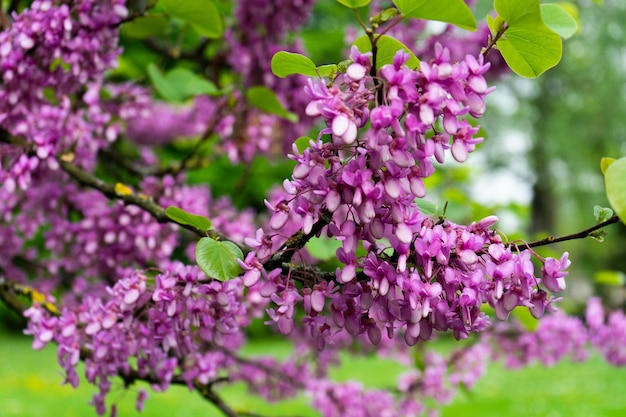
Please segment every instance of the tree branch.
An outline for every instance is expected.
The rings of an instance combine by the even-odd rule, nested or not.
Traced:
[[[289,263],[294,254],[300,249],[302,249],[310,239],[317,235],[326,226],[332,221],[332,216],[330,212],[324,210],[321,212],[320,217],[317,222],[313,224],[311,231],[305,235],[299,231],[286,241],[285,243],[264,265],[267,270],[270,270],[281,267],[285,263]]]
[[[582,239],[591,236],[594,232],[614,223],[618,223],[622,220],[616,215],[611,218],[594,226],[579,232],[564,236],[559,237],[549,236],[543,239],[536,241],[519,245],[514,243],[508,243],[507,246],[515,246],[521,250],[528,249],[571,240]]]
[[[218,394],[214,392],[210,385],[203,385],[196,381],[194,386],[199,393],[206,399],[217,407],[225,416],[230,417],[239,417],[240,415],[231,408]]]
[[[129,190],[125,187],[123,193],[116,189],[116,187],[101,180],[90,173],[75,165],[70,162],[66,154],[56,158],[59,164],[63,170],[80,183],[90,188],[96,189],[106,196],[112,199],[118,199],[122,201],[126,204],[136,205],[149,213],[160,223],[175,223],[201,237],[208,236],[215,238],[222,238],[216,231],[206,231],[190,225],[182,224],[176,222],[167,216],[164,208],[159,205],[149,196],[142,194],[137,194]]]

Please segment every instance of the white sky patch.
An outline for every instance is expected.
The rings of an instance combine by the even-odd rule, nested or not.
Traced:
[[[476,201],[484,205],[505,205],[512,202],[520,204],[529,204],[532,197],[532,184],[520,179],[518,175],[505,170],[498,170],[490,172],[485,172],[476,176],[471,187],[471,194]]]

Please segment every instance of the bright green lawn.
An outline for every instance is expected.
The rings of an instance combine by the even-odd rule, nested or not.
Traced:
[[[584,364],[563,363],[556,367],[548,369],[537,366],[518,371],[503,371],[501,367],[495,365],[470,394],[459,394],[453,404],[444,409],[443,417],[478,417],[567,417],[626,416],[626,370],[611,368],[598,358]],[[82,385],[77,390],[59,384],[62,378],[56,364],[55,351],[53,347],[40,352],[31,351],[29,338],[10,337],[0,332],[0,417],[95,417],[94,409],[87,404],[94,390],[92,386]],[[134,410],[135,395],[119,389],[110,398],[118,402],[119,416],[165,416],[169,417],[206,416],[221,416],[205,400],[181,387],[173,387],[166,394],[153,393],[147,403],[143,415]],[[240,408],[272,416],[289,415],[316,415],[308,412],[304,400],[268,405],[249,396],[238,386],[224,393],[228,401]],[[358,375],[370,387],[383,386],[389,383],[392,377],[383,377],[399,370],[397,365],[360,358],[344,367],[333,375],[342,380],[349,379],[351,375]],[[287,353],[283,344],[257,344],[253,350],[257,352],[271,352],[279,355]]]

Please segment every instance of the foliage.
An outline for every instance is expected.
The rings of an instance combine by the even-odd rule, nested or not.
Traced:
[[[338,16],[359,26],[348,55],[320,66],[303,51],[298,36],[313,7],[313,0],[209,1],[110,2],[36,0],[17,11],[18,2],[11,2],[0,37],[0,164],[0,297],[8,307],[23,315],[35,350],[54,342],[67,384],[79,385],[78,364],[83,361],[85,379],[99,389],[92,402],[99,414],[117,412],[110,400],[112,379],[122,378],[125,389],[142,380],[163,391],[176,384],[195,390],[227,416],[251,415],[222,399],[222,386],[238,383],[271,402],[307,392],[311,407],[322,415],[416,415],[430,414],[459,390],[472,388],[490,360],[501,356],[508,367],[520,367],[536,361],[550,366],[565,357],[584,361],[591,346],[615,366],[625,365],[626,317],[621,310],[608,311],[596,297],[589,300],[584,320],[556,311],[557,294],[566,288],[569,253],[542,256],[534,248],[586,237],[603,240],[605,227],[624,218],[624,158],[602,162],[611,209],[595,208],[596,224],[575,234],[532,241],[510,241],[494,227],[499,218],[488,213],[480,220],[457,223],[450,214],[447,203],[426,198],[448,158],[463,164],[485,139],[477,121],[485,114],[489,85],[508,69],[524,77],[537,77],[561,61],[562,41],[578,31],[577,10],[572,4],[540,4],[538,0],[495,0],[492,13],[478,23],[468,1],[379,1],[337,0]],[[355,382],[333,379],[332,367],[345,353],[391,357],[404,368],[395,388],[366,388]],[[295,347],[289,358],[248,357],[245,347],[263,324]],[[428,348],[436,337],[471,339],[446,354]],[[598,284],[624,285],[619,270],[597,273]],[[427,19],[448,24],[443,34],[431,34]],[[139,390],[136,407],[142,410],[147,392]],[[462,209],[463,197],[453,200],[451,211]]]

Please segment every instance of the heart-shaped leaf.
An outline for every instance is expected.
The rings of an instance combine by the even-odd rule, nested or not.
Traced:
[[[519,75],[530,78],[537,77],[560,61],[562,52],[562,42],[560,36],[551,30],[544,23],[541,16],[539,0],[495,0],[495,8],[497,12],[506,22],[506,31],[497,43],[498,48],[510,68]]]
[[[243,253],[234,243],[226,241],[218,241],[208,237],[204,237],[198,241],[196,248],[196,262],[203,272],[209,277],[222,281],[231,279],[237,277],[242,269],[236,259],[243,259]]]

